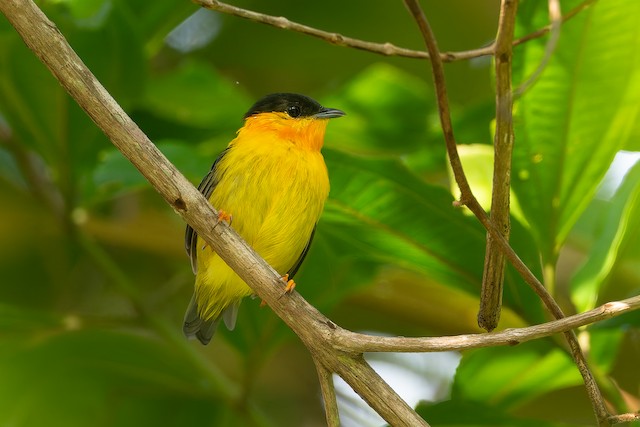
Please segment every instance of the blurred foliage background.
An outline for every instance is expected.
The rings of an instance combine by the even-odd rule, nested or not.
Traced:
[[[247,300],[241,308],[236,332],[221,329],[207,348],[181,337],[182,315],[192,293],[193,277],[183,249],[183,223],[75,105],[2,17],[0,33],[0,426],[227,426],[324,425],[324,419],[315,370],[306,350],[268,308],[259,308],[259,300]],[[196,184],[242,123],[241,116],[257,98],[272,91],[300,91],[349,114],[330,124],[324,151],[333,187],[310,254],[297,279],[302,295],[343,327],[375,333],[423,336],[478,332],[475,320],[484,254],[484,232],[475,219],[452,207],[453,195],[426,62],[385,56],[333,46],[319,40],[202,10],[187,1],[97,0],[43,0],[38,2],[93,72],[171,161]],[[640,124],[640,3],[635,0],[600,0],[563,25],[559,44],[543,74],[516,103],[516,145],[513,172],[513,247],[570,314],[640,293]],[[369,355],[372,362],[432,425],[571,426],[593,425],[593,415],[579,375],[559,337],[508,347],[438,355]],[[355,37],[422,49],[421,37],[401,3],[329,0],[313,2],[237,0],[233,4]],[[473,189],[481,198],[490,192],[494,100],[490,58],[446,64],[456,134]],[[580,337],[592,368],[613,411],[632,411],[640,408],[640,313],[634,312],[580,330]],[[488,44],[495,34],[499,1],[453,0],[425,5],[442,50],[465,50]],[[508,266],[501,328],[525,326],[549,320],[539,300]],[[543,59],[546,37],[515,48],[514,83],[524,82]],[[521,0],[516,34],[524,35],[549,23],[545,1]],[[344,425],[380,425],[344,387],[339,387]],[[562,0],[564,14],[581,2]]]

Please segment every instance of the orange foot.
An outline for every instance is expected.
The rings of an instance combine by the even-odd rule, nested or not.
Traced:
[[[228,213],[223,210],[219,210],[218,213],[218,221],[224,221],[231,225],[232,219],[233,218],[231,214]]]
[[[289,279],[289,274],[284,274],[286,275],[282,277],[282,280],[286,283],[285,290],[283,294],[283,296],[292,292],[296,286],[296,284],[293,279]]]
[[[223,221],[227,222],[230,226],[231,225],[232,219],[232,215],[227,213],[223,210],[219,210],[218,213],[218,222]],[[205,250],[209,245],[205,242],[202,247],[201,250]]]

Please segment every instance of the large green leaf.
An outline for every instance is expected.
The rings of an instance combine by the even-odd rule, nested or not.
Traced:
[[[339,272],[338,277],[345,280],[331,285],[339,296],[369,279],[376,266],[392,265],[396,268],[407,269],[429,277],[428,281],[478,295],[483,264],[484,231],[475,218],[469,217],[453,207],[451,194],[443,188],[426,184],[397,161],[370,158],[346,154],[341,151],[325,149],[325,155],[331,179],[332,188],[316,236],[323,246],[323,252],[316,248],[310,255],[307,263],[323,265],[328,269]],[[505,300],[511,307],[530,321],[538,321],[542,319],[539,305],[533,294],[523,282],[512,274],[508,274]],[[525,261],[532,263],[534,272],[536,255],[525,230],[518,226],[516,247]],[[303,268],[304,279],[314,289],[321,289],[327,286],[327,275],[318,274],[306,275]],[[332,266],[315,258],[323,257],[332,252],[337,263]],[[354,275],[348,271],[354,267],[358,273]]]
[[[581,384],[581,377],[568,354],[555,346],[549,340],[539,340],[534,342],[525,343],[515,347],[498,347],[475,350],[464,354],[456,375],[453,391],[454,398],[466,400],[479,401],[508,410],[519,406],[549,391]]]
[[[571,280],[571,298],[579,311],[584,311],[594,308],[598,300],[601,288],[608,284],[607,278],[619,259],[619,253],[626,246],[636,243],[635,239],[640,225],[640,162],[628,171],[622,184],[617,190],[614,196],[607,202],[601,201],[602,208],[600,212],[599,224],[595,240],[582,266],[574,275]]]
[[[453,197],[442,188],[425,184],[396,161],[371,159],[349,155],[326,149],[325,154],[333,186],[325,209],[323,233],[330,233],[335,238],[351,242],[359,248],[360,256],[424,272],[434,279],[471,292],[476,292],[482,268],[483,233],[477,222],[465,216],[452,206]]]
[[[626,143],[637,117],[640,95],[637,84],[632,84],[632,77],[639,67],[638,54],[640,31],[640,3],[635,0],[612,0],[597,2],[563,25],[557,48],[535,85],[517,102],[516,135],[513,163],[513,185],[525,215],[540,245],[545,262],[554,262],[558,249],[593,195],[616,152]],[[525,44],[515,51],[516,63],[515,71],[516,83],[526,78],[538,67],[545,53],[546,40],[539,39]],[[531,2],[520,11],[519,32],[529,32],[546,19],[546,4]],[[579,1],[564,3],[563,7],[574,7]]]
[[[24,427],[35,426],[68,427],[94,425],[129,426],[184,425],[206,417],[220,408],[207,384],[187,361],[177,357],[171,348],[158,341],[134,334],[94,330],[68,331],[58,328],[40,329],[36,340],[4,339],[0,345],[0,373],[2,380],[0,387],[0,424]]]

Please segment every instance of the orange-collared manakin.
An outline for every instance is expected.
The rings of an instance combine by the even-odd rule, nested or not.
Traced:
[[[329,178],[321,151],[328,119],[344,116],[344,111],[322,107],[318,102],[306,96],[290,93],[277,93],[266,96],[254,104],[244,116],[244,125],[237,131],[237,136],[219,156],[198,188],[215,208],[233,217],[232,227],[283,277],[293,279],[308,251],[329,190]],[[186,337],[196,337],[203,344],[207,344],[214,334],[221,317],[229,330],[234,328],[240,301],[254,292],[244,282],[197,234],[191,227],[186,226],[185,245],[195,275],[195,290],[185,316],[183,330]]]

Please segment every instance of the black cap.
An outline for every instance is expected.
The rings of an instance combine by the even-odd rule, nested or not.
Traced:
[[[337,109],[325,108],[316,101],[309,97],[303,95],[292,93],[275,93],[266,96],[255,103],[244,116],[245,119],[256,114],[274,112],[281,112],[286,113],[292,118],[316,117],[325,119],[343,116],[345,113]]]

